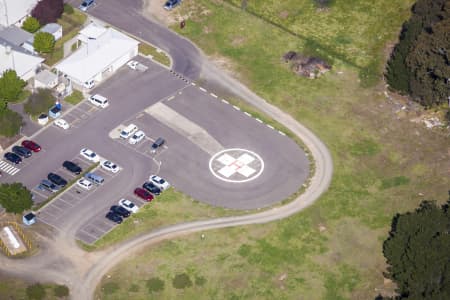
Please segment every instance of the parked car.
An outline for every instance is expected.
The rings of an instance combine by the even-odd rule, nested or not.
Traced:
[[[135,213],[139,210],[139,207],[129,200],[125,199],[121,199],[118,204],[122,207],[124,208],[130,212]]]
[[[151,145],[152,151],[152,152],[156,152],[157,149],[162,146],[165,142],[166,141],[162,138],[160,137]]]
[[[127,139],[137,131],[138,131],[138,127],[137,126],[133,124],[129,124],[127,127],[123,128],[120,134],[120,137],[124,139]]]
[[[89,8],[95,4],[95,1],[93,0],[84,0],[79,7],[79,9],[83,11],[87,11]]]
[[[134,190],[134,194],[139,197],[148,202],[152,201],[153,199],[153,195],[149,192],[146,190],[142,188],[137,188]]]
[[[20,156],[16,154],[11,152],[8,152],[4,154],[4,158],[9,161],[15,164],[18,164],[22,162],[22,160]]]
[[[161,189],[152,182],[145,182],[142,187],[148,191],[155,195],[160,195],[161,191]]]
[[[90,190],[92,188],[93,184],[88,180],[84,178],[82,178],[77,181],[77,185],[86,190]]]
[[[57,185],[62,187],[66,186],[68,182],[63,178],[59,175],[54,173],[50,173],[47,175],[47,179],[49,180],[53,183]]]
[[[111,211],[109,211],[106,215],[105,217],[110,220],[118,224],[121,224],[123,221],[122,217],[119,215]]]
[[[145,134],[141,129],[132,135],[129,140],[129,144],[136,144],[141,141],[145,138]]]
[[[109,102],[107,98],[101,95],[97,94],[94,95],[89,97],[89,101],[94,105],[101,108],[105,108],[109,106]]]
[[[88,160],[93,162],[96,163],[100,161],[100,159],[98,155],[93,151],[87,148],[84,148],[80,150],[80,155],[81,155]]]
[[[181,4],[182,1],[180,0],[169,0],[165,3],[164,7],[165,9],[170,11],[171,10],[177,6]]]
[[[48,180],[45,179],[41,181],[38,187],[39,189],[46,190],[50,192],[54,193],[60,190],[61,188],[61,187]]]
[[[54,123],[56,126],[61,128],[65,130],[69,129],[70,127],[69,123],[63,119],[56,119],[54,122]]]
[[[137,66],[139,63],[136,61],[132,60],[128,62],[127,65],[128,67],[134,70],[136,70]]]
[[[25,140],[20,144],[26,148],[34,152],[38,152],[41,151],[41,146],[36,143],[30,140]]]
[[[32,155],[32,152],[28,149],[22,146],[15,146],[12,148],[12,152],[22,157],[28,158],[29,157]]]
[[[109,171],[113,173],[117,173],[120,169],[116,164],[110,161],[104,161],[101,165],[102,168]]]
[[[162,190],[165,190],[169,188],[171,184],[162,178],[156,175],[152,175],[149,177],[149,181],[153,182],[154,184]]]
[[[80,167],[76,164],[70,161],[64,161],[63,166],[64,168],[73,173],[77,175],[78,175],[82,172],[82,168]]]
[[[95,173],[89,172],[84,175],[84,179],[85,178],[95,184],[99,185],[103,184],[104,180],[104,178],[99,175]]]
[[[122,207],[117,205],[114,205],[110,207],[110,211],[111,211],[119,215],[124,218],[126,218],[130,216],[130,212],[126,209]]]

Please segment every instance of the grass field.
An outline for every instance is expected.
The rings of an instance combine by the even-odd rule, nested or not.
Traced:
[[[138,47],[139,52],[143,55],[148,56],[148,55],[152,56],[152,59],[164,65],[169,67],[170,65],[170,59],[163,51],[156,48],[148,44],[141,42]]]
[[[298,215],[276,223],[207,232],[204,240],[198,234],[164,243],[146,250],[110,271],[99,288],[98,295],[103,299],[332,299],[372,299],[379,293],[390,293],[394,287],[382,280],[385,263],[382,253],[382,243],[388,233],[391,220],[395,213],[414,209],[424,198],[445,202],[450,184],[448,170],[448,136],[439,130],[431,131],[410,121],[416,114],[397,114],[393,105],[385,99],[382,81],[370,87],[360,75],[363,68],[374,78],[380,78],[386,46],[394,41],[413,1],[334,1],[334,5],[324,13],[316,11],[309,0],[295,1],[249,1],[250,7],[270,20],[282,24],[277,27],[224,1],[183,1],[180,12],[191,16],[182,32],[213,58],[227,61],[233,72],[254,91],[292,115],[315,132],[328,146],[334,158],[334,176],[329,191],[313,206]],[[288,50],[309,52],[311,48],[311,39],[319,54],[333,58],[333,70],[319,79],[313,80],[294,76],[280,58]],[[172,279],[183,273],[188,274],[192,286],[181,289],[173,287]],[[154,277],[163,281],[163,289],[155,292]],[[279,26],[307,37],[291,34]]]

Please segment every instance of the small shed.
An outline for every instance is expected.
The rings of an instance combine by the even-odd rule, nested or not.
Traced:
[[[34,81],[34,87],[37,88],[47,88],[51,89],[57,86],[58,82],[58,76],[55,74],[47,70],[43,70],[36,75]]]
[[[49,23],[47,24],[38,31],[45,32],[52,34],[54,37],[55,41],[59,40],[62,36],[63,32],[62,31],[62,26],[56,23]]]
[[[23,222],[24,224],[29,226],[30,225],[34,224],[36,221],[36,215],[31,212],[23,216]]]

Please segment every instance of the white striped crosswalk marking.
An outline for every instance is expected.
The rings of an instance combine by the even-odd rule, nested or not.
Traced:
[[[20,171],[21,170],[4,161],[0,161],[0,170],[8,174],[13,175]]]

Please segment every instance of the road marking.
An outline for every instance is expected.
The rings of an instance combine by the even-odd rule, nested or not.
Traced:
[[[233,104],[233,108],[239,111],[241,110],[238,106],[234,105]]]
[[[278,131],[278,133],[284,136],[286,136],[286,134],[284,132],[280,131]]]
[[[274,127],[272,125],[268,124],[267,123],[267,127],[271,128],[269,129],[274,129]]]
[[[253,117],[252,116],[250,113],[246,112],[243,113],[249,117]]]
[[[228,104],[230,103],[226,100],[225,99],[221,99],[222,102]]]
[[[201,87],[199,87],[200,90],[204,92],[207,92],[207,90]]]
[[[218,97],[216,94],[212,93],[210,93],[211,96],[215,98],[219,98]]]
[[[196,86],[196,83],[192,82],[191,84],[192,86]]]
[[[256,118],[256,121],[260,122],[258,123],[263,123],[263,121],[258,118]]]
[[[175,98],[175,96],[172,96],[168,98],[167,101],[169,101]]]
[[[0,170],[1,170],[6,173],[12,176],[13,175],[17,173],[17,172],[21,170],[12,165],[7,162],[3,161],[0,161]]]

